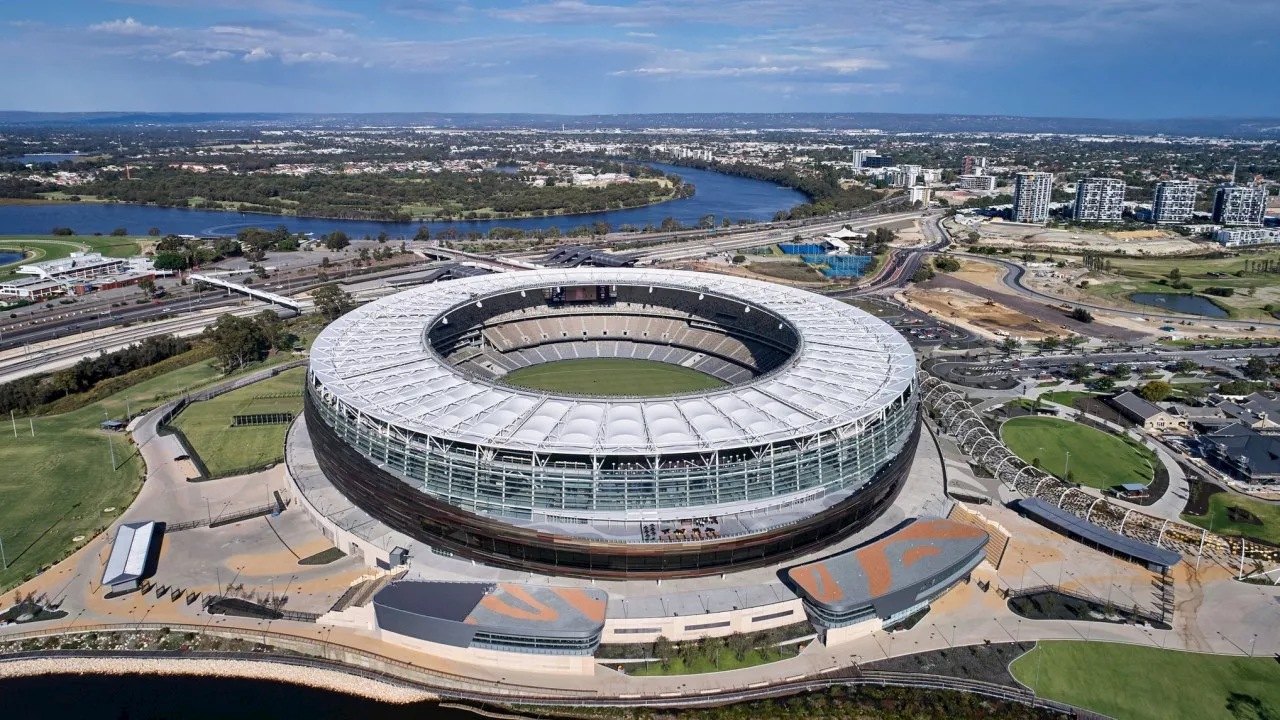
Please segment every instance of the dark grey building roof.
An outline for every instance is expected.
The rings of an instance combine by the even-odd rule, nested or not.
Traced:
[[[628,267],[634,265],[637,261],[637,256],[607,252],[579,246],[563,246],[551,252],[540,263],[549,266],[574,267],[584,265],[600,267]]]
[[[1110,402],[1125,414],[1138,419],[1145,421],[1165,410],[1131,392],[1126,392],[1112,398]]]
[[[1038,498],[1029,498],[1018,501],[1019,509],[1031,516],[1064,533],[1148,564],[1164,567],[1172,567],[1182,559],[1179,553],[1126,537],[1088,521]]]
[[[927,590],[968,562],[975,564],[990,536],[982,529],[945,519],[917,519],[894,533],[879,540],[819,561],[789,569],[786,574],[806,600],[834,613],[848,613],[872,604],[882,618],[915,604],[923,590]]]
[[[1265,435],[1241,424],[1232,424],[1204,437],[1211,446],[1214,452],[1250,475],[1273,475],[1280,474],[1280,437]]]
[[[1280,402],[1258,393],[1253,393],[1244,400],[1240,402],[1223,401],[1217,406],[1225,415],[1251,425],[1267,419],[1280,423]]]
[[[390,584],[376,594],[373,600],[378,626],[383,629],[425,640],[465,646],[475,631],[533,638],[591,638],[603,630],[608,595],[602,590],[590,588],[569,588],[497,583],[401,581]],[[467,641],[453,642],[461,637]]]

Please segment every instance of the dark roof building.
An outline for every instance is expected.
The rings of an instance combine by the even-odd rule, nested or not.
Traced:
[[[1175,415],[1131,392],[1124,392],[1107,401],[1120,412],[1125,418],[1147,430],[1160,431],[1175,429],[1185,429],[1187,425],[1186,419]]]
[[[985,531],[959,522],[937,518],[916,519],[895,533],[868,544],[816,562],[791,568],[786,575],[801,597],[814,625],[823,631],[854,626],[876,629],[873,625],[890,625],[925,607],[982,562],[989,536]]]
[[[1216,406],[1222,413],[1233,421],[1254,429],[1273,431],[1280,426],[1280,402],[1259,393],[1255,392],[1238,402],[1226,401],[1221,402]]]
[[[568,267],[588,266],[603,267],[629,267],[635,265],[638,258],[631,255],[612,253],[579,246],[562,246],[552,252],[540,262],[545,266]]]
[[[390,584],[375,595],[373,601],[377,627],[385,632],[447,646],[550,655],[592,655],[598,645],[604,625],[607,595],[603,590],[495,583],[401,581]]]
[[[1203,437],[1206,458],[1218,468],[1239,479],[1256,483],[1273,483],[1280,479],[1280,436],[1266,435],[1241,424],[1233,424]]]
[[[1179,553],[1127,537],[1088,521],[1061,508],[1037,498],[1027,498],[1017,501],[1018,509],[1039,522],[1079,542],[1113,554],[1119,555],[1154,570],[1165,570],[1177,564],[1182,558]]]

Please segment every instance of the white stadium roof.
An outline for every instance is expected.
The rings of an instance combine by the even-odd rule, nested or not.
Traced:
[[[336,320],[318,336],[311,353],[311,370],[318,382],[352,409],[399,427],[438,438],[523,451],[598,454],[667,454],[759,445],[841,428],[878,413],[913,383],[916,358],[904,338],[884,322],[851,305],[810,292],[766,282],[719,275],[657,269],[581,268],[504,273],[427,285],[369,303]],[[593,398],[518,389],[481,380],[454,369],[430,348],[425,331],[451,308],[498,294],[564,285],[657,286],[738,298],[783,317],[794,326],[802,339],[794,356],[778,370],[745,383],[698,393],[656,398]]]

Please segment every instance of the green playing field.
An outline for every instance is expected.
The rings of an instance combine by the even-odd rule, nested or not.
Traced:
[[[655,361],[613,358],[598,358],[553,362],[522,368],[506,375],[503,379],[507,383],[528,389],[605,396],[658,396],[717,388],[726,385],[724,381],[692,369]]]

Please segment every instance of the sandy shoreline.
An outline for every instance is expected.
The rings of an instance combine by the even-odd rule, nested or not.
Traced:
[[[139,674],[222,677],[283,682],[340,692],[386,703],[403,704],[439,700],[438,696],[332,670],[278,664],[266,661],[232,660],[197,658],[136,659],[132,658],[41,658],[0,662],[0,679],[58,674],[89,674],[112,675]]]

